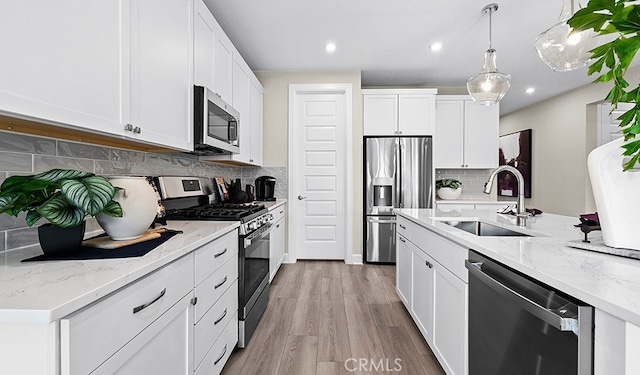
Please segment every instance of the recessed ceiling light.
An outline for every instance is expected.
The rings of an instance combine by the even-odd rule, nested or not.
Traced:
[[[528,94],[531,94],[535,92],[535,88],[531,87],[528,88],[524,91]]]
[[[326,43],[325,46],[324,45],[326,51],[330,53],[335,51],[337,47],[335,43],[329,42],[330,43]]]
[[[442,49],[443,45],[441,42],[436,42],[432,44],[431,44],[429,48],[433,51],[438,51]]]

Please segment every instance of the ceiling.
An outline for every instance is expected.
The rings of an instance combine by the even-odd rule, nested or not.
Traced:
[[[488,47],[488,29],[489,17],[481,9],[491,1],[459,0],[257,0],[204,0],[231,40],[253,70],[360,70],[362,74],[362,86],[391,86],[464,87],[468,79],[481,71],[485,51]],[[501,114],[506,114],[590,82],[585,69],[564,73],[553,72],[538,57],[533,45],[535,36],[557,23],[562,4],[562,0],[500,0],[498,10],[493,16],[493,46],[497,51],[497,65],[500,72],[512,74],[511,87],[501,102]],[[428,45],[438,40],[445,46],[437,53],[432,52]],[[324,44],[330,41],[337,43],[336,51],[330,54],[324,50]],[[529,86],[537,90],[532,94],[524,93]]]

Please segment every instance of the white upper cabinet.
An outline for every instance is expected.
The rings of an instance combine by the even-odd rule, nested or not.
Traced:
[[[62,0],[58,1],[19,1],[5,3],[0,14],[0,44],[7,55],[0,60],[0,111],[6,115],[25,117],[40,121],[84,128],[90,128],[105,132],[122,132],[125,98],[129,94],[124,86],[125,75],[121,67],[128,64],[123,54],[126,41],[120,30],[122,1],[104,1]]]
[[[234,48],[231,42],[219,25],[216,22],[217,28],[215,44],[214,69],[214,83],[212,91],[220,95],[223,100],[235,107],[235,103],[233,103],[233,77],[234,63],[233,54]]]
[[[190,0],[166,0],[160,4],[154,0],[137,0],[131,2],[131,21],[130,25],[131,45],[131,115],[129,124],[133,125],[134,136],[138,139],[185,150],[193,150],[193,107],[192,52],[192,20],[193,8]]]
[[[214,72],[215,50],[217,42],[216,35],[217,23],[212,15],[202,0],[196,0],[194,6],[194,84],[212,89],[214,86]]]
[[[433,158],[435,168],[468,168],[485,169],[496,168],[498,164],[499,105],[486,106],[477,104],[468,96],[436,96],[434,147],[434,154]]]
[[[386,89],[382,90],[374,89],[363,90],[364,124],[364,135],[374,136],[379,135],[422,136],[433,134],[435,118],[435,89]]]
[[[139,141],[184,150],[192,150],[191,121],[192,113],[192,4],[190,0],[170,0],[159,3],[151,0],[129,1],[101,1],[63,0],[54,2],[16,2],[0,11],[0,43],[4,49],[11,52],[11,58],[0,59],[0,112],[41,122],[133,139]]]
[[[263,87],[255,77],[251,82],[251,122],[252,126],[251,139],[251,150],[250,163],[261,166],[263,163]]]

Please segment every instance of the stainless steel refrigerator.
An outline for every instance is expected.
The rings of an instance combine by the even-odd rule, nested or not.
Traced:
[[[432,143],[431,137],[364,137],[364,206],[364,258],[367,263],[396,263],[396,218],[393,212],[393,208],[431,208],[433,200],[433,184]]]

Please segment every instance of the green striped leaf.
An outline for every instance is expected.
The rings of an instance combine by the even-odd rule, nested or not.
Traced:
[[[6,195],[0,196],[0,213],[2,213],[6,212],[10,214],[12,214],[11,210],[14,204],[18,199],[20,195],[14,194],[8,194],[10,195]]]
[[[91,176],[76,180],[62,180],[60,183],[60,189],[65,198],[76,206],[81,208],[89,214],[94,216],[101,212],[111,201],[115,194],[115,189],[106,178],[99,176]]]
[[[109,202],[109,203],[102,211],[104,214],[115,217],[121,217],[123,216],[123,212],[121,207],[119,203],[113,200]]]
[[[85,212],[80,208],[76,207],[59,192],[57,192],[48,200],[37,209],[37,212],[50,222],[55,225],[62,227],[73,227],[81,224],[85,216]]]
[[[75,170],[52,169],[52,170],[35,175],[33,178],[46,181],[55,182],[66,179],[77,179],[95,175],[92,173]]]
[[[27,225],[30,227],[34,225],[42,216],[38,211],[32,210],[34,211],[31,211],[27,212],[26,219]]]

